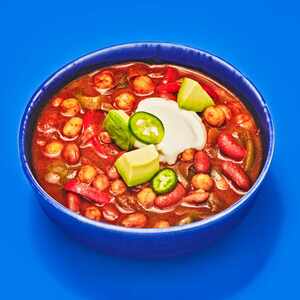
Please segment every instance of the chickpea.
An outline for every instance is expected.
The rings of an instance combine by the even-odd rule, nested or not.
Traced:
[[[132,214],[131,214],[123,219],[122,224],[123,226],[128,227],[132,227],[141,228],[145,226],[147,221],[147,219],[145,215],[141,213],[137,212]]]
[[[222,109],[222,110],[224,113],[227,120],[230,120],[232,116],[232,114],[231,110],[228,106],[224,105],[217,105],[218,108]]]
[[[94,187],[101,191],[105,190],[109,187],[110,183],[108,177],[106,175],[102,174],[98,175],[97,175],[93,181],[93,183],[92,183]]]
[[[99,135],[99,137],[102,143],[108,144],[111,143],[111,138],[108,132],[104,131],[102,131]]]
[[[63,150],[62,155],[65,161],[69,164],[74,164],[78,163],[78,162],[80,158],[80,150],[76,143],[70,143],[66,145]]]
[[[192,161],[194,157],[195,151],[195,150],[191,148],[189,149],[184,150],[184,151],[181,156],[181,160],[184,161]]]
[[[253,121],[249,115],[245,114],[238,114],[235,118],[235,122],[241,127],[245,129],[250,130],[254,128],[255,126]]]
[[[134,79],[133,83],[133,87],[136,92],[142,94],[148,94],[154,91],[154,84],[152,80],[152,79],[147,76],[138,76]]]
[[[68,192],[66,196],[66,205],[71,211],[79,213],[80,209],[80,199],[78,195],[71,192]]]
[[[60,175],[53,172],[48,172],[45,176],[45,181],[51,184],[58,184],[59,186],[60,182],[60,178],[61,179]]]
[[[182,226],[183,225],[189,224],[193,222],[193,218],[190,216],[189,216],[182,218],[178,223],[178,225]]]
[[[81,108],[79,102],[76,98],[68,98],[64,100],[63,101],[60,106],[61,107],[62,115],[69,117],[73,117],[79,113]]]
[[[53,107],[58,107],[62,104],[60,103],[64,100],[60,97],[55,97],[52,101],[51,103]]]
[[[101,212],[98,207],[94,206],[91,206],[87,207],[84,213],[84,216],[92,220],[99,221],[101,218]]]
[[[217,106],[211,106],[207,108],[206,108],[204,112],[204,117],[208,124],[212,126],[219,127],[221,127],[224,123],[226,118],[223,110]]]
[[[72,138],[78,135],[80,132],[82,128],[82,124],[83,122],[81,118],[77,117],[73,117],[67,121],[64,126],[63,131],[64,136],[71,138]]]
[[[135,101],[135,97],[132,93],[126,92],[124,92],[115,97],[115,102],[118,107],[119,108],[125,110],[131,110],[133,107]]]
[[[149,208],[154,205],[153,204],[156,197],[156,195],[151,188],[147,187],[149,188],[143,188],[137,195],[137,200],[140,205],[145,208]]]
[[[110,179],[115,180],[113,179],[118,179],[120,177],[118,172],[116,168],[113,166],[109,169],[108,168],[107,174]]]
[[[102,71],[96,74],[95,74],[93,78],[95,86],[101,89],[108,89],[113,87],[114,81],[113,77],[113,73],[109,71]]]
[[[125,183],[120,179],[118,179],[114,180],[111,184],[111,190],[112,194],[117,195],[115,196],[121,195],[125,193],[127,188],[126,187]]]
[[[170,227],[170,225],[168,221],[162,220],[157,221],[154,225],[154,228],[166,228]]]
[[[96,170],[93,166],[89,165],[85,165],[83,166],[82,166],[78,174],[78,177],[80,181],[88,184],[92,182],[97,174]]]
[[[192,181],[191,181],[194,188],[199,189],[206,191],[208,191],[212,189],[214,183],[212,178],[209,175],[205,174],[197,174],[192,177]]]
[[[45,146],[44,153],[47,157],[51,157],[52,158],[60,156],[61,153],[64,147],[63,143],[62,143],[58,141],[54,141],[49,143]]]

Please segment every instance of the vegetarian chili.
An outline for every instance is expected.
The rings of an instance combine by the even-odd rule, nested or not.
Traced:
[[[74,212],[93,220],[128,227],[151,228],[162,228],[186,224],[211,217],[238,201],[251,187],[260,173],[263,156],[262,144],[259,130],[252,115],[240,99],[225,87],[200,72],[173,65],[154,65],[137,62],[133,62],[100,69],[72,81],[56,93],[44,107],[37,122],[32,143],[32,162],[35,174],[40,184],[49,195]]]

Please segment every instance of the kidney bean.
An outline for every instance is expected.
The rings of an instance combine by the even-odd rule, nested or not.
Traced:
[[[246,153],[246,151],[241,145],[240,146],[230,133],[221,133],[218,138],[217,143],[222,153],[231,158],[237,160],[241,160],[245,157]]]
[[[80,210],[80,199],[78,195],[71,192],[68,192],[66,196],[66,204],[68,208],[74,212],[79,212]]]
[[[193,203],[197,203],[195,204],[201,203],[207,200],[209,196],[209,193],[204,191],[197,191],[192,193],[187,196],[186,195],[183,199],[184,202]]]
[[[123,226],[128,227],[142,228],[143,227],[146,225],[147,219],[145,215],[141,213],[138,212],[136,213],[131,214],[124,219],[123,218],[122,224]]]
[[[208,173],[210,169],[210,161],[208,155],[203,151],[197,151],[194,157],[194,168],[195,168],[197,172],[204,173]]]
[[[245,191],[249,189],[250,187],[250,180],[246,173],[245,172],[240,166],[230,161],[223,161],[221,165],[222,170],[223,174],[233,181],[236,185],[236,186]]]
[[[108,221],[112,222],[118,219],[119,217],[119,213],[117,209],[112,205],[108,204],[109,205],[105,205],[102,210],[103,217]]]
[[[154,202],[155,206],[159,207],[160,208],[165,208],[173,205],[180,201],[184,196],[186,192],[184,188],[181,184],[177,184],[176,188],[171,192],[165,195],[159,196],[155,198]]]
[[[69,164],[74,164],[78,163],[78,162],[80,158],[80,152],[79,148],[76,143],[70,143],[66,145],[63,150],[62,155],[65,161]]]

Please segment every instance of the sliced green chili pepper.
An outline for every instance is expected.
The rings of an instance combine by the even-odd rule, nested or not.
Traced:
[[[155,193],[160,194],[164,194],[169,192],[173,190],[175,187],[178,181],[176,172],[170,168],[166,168],[161,170],[156,174],[152,180],[152,187]]]
[[[153,115],[149,113],[145,112],[137,112],[131,116],[129,120],[129,127],[134,136],[139,140],[144,143],[149,144],[157,144],[161,142],[164,136],[164,128],[162,123],[160,119]]]
[[[252,139],[251,134],[248,130],[246,130],[242,132],[241,137],[245,146],[247,152],[246,156],[244,160],[244,169],[247,173],[250,170],[254,162],[255,154],[255,149],[254,144]]]

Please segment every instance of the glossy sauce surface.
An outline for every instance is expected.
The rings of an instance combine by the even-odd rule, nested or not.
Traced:
[[[162,65],[150,65],[132,62],[128,64],[118,65],[96,71],[76,79],[57,92],[42,111],[36,126],[32,143],[32,162],[36,178],[47,193],[59,202],[74,211],[94,220],[129,227],[165,227],[185,224],[207,218],[225,209],[240,199],[250,187],[245,180],[252,185],[258,176],[261,168],[263,153],[259,130],[251,114],[243,104],[235,95],[219,84],[201,73],[176,66]],[[109,109],[122,109],[129,115],[133,114],[140,100],[151,97],[163,97],[176,102],[177,91],[170,86],[166,88],[166,83],[173,82],[180,86],[183,76],[198,81],[216,103],[217,110],[211,113],[221,115],[221,121],[211,120],[211,115],[208,109],[199,114],[207,130],[207,142],[200,154],[193,149],[188,149],[181,154],[174,165],[160,164],[175,170],[185,198],[164,208],[154,204],[161,200],[160,196],[154,194],[150,182],[130,188],[125,185],[114,167],[114,160],[124,152],[114,144],[103,128],[103,121]],[[110,203],[104,205],[72,192],[66,192],[63,184],[75,178],[109,195]],[[227,148],[229,142],[227,135],[242,148]],[[168,70],[177,70],[177,78],[168,78]],[[239,160],[239,150],[244,156]],[[209,167],[203,167],[208,159]]]

